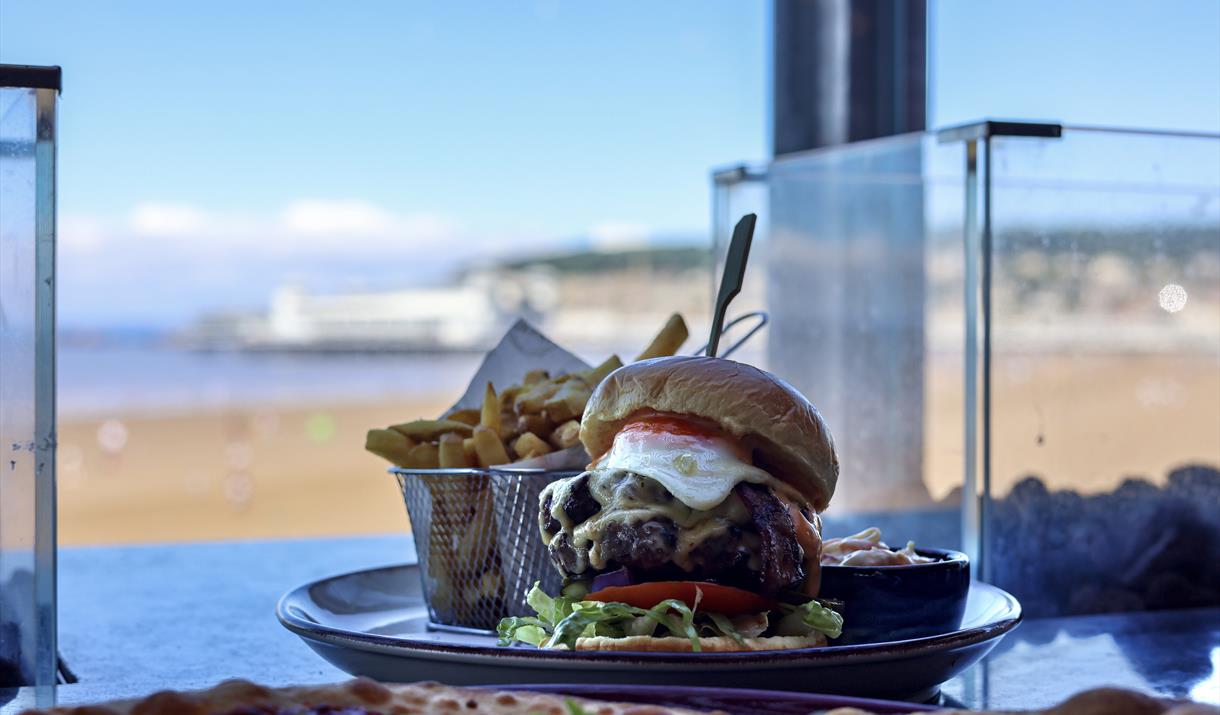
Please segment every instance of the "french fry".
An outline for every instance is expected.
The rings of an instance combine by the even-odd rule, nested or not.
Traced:
[[[469,408],[456,410],[445,417],[446,420],[461,422],[473,427],[479,423],[481,412],[479,409]]]
[[[516,422],[518,435],[529,432],[539,435],[548,433],[553,423],[548,417],[542,414],[524,414],[517,417]]]
[[[499,404],[495,391],[491,382],[488,382],[486,386],[483,400],[479,425],[487,427],[498,433],[501,424]]]
[[[497,432],[486,426],[481,425],[473,429],[474,444],[480,466],[486,468],[495,465],[505,464],[510,461],[504,446]]]
[[[467,437],[462,440],[463,451],[466,463],[472,466],[478,465],[478,459],[473,437]]]
[[[549,371],[539,369],[528,371],[525,375],[522,381],[522,385],[526,388],[532,387],[536,384],[540,383],[549,379]]]
[[[545,402],[543,406],[548,418],[556,422],[563,422],[573,419],[577,419],[582,415],[586,403],[591,395],[591,388],[582,380],[571,380],[564,383],[560,389]]]
[[[416,441],[431,441],[436,439],[441,435],[448,432],[455,432],[465,437],[471,434],[472,426],[458,421],[448,420],[415,420],[415,421],[399,424],[391,425],[390,429],[400,433]]]
[[[501,411],[500,416],[500,428],[498,431],[502,441],[509,442],[520,434],[521,431],[518,426],[518,416],[510,409],[507,411]]]
[[[480,579],[478,584],[477,591],[478,595],[483,598],[496,598],[502,593],[503,585],[503,578],[499,569],[491,569],[484,573]]]
[[[647,359],[674,355],[689,336],[688,328],[680,314],[674,313],[667,321],[661,330],[647,347],[636,357],[636,361]]]
[[[451,479],[435,475],[421,475],[431,495],[432,516],[427,534],[428,576],[435,583],[431,603],[432,607],[442,612],[457,608],[459,604],[455,596],[456,589],[454,581],[460,576],[450,571],[455,565],[455,545],[459,532],[457,521],[451,512],[457,496],[456,487],[460,485]]]
[[[415,446],[415,442],[399,432],[388,430],[372,429],[367,432],[365,449],[370,452],[385,459],[398,466],[404,466],[411,448]]]
[[[537,384],[518,395],[514,403],[515,411],[519,414],[536,414],[541,412],[545,404],[561,387],[559,383],[548,380]]]
[[[441,468],[466,468],[474,465],[467,460],[463,445],[463,438],[455,433],[449,433],[441,436],[439,443],[439,464]]]
[[[624,365],[621,359],[618,355],[612,355],[597,366],[584,372],[582,376],[588,385],[595,387],[611,372]]]
[[[439,451],[437,446],[428,442],[423,442],[411,448],[407,455],[406,462],[403,467],[411,469],[436,469],[439,465]]]
[[[467,493],[464,500],[467,506],[463,509],[460,535],[454,556],[457,566],[455,575],[463,586],[459,592],[460,603],[456,604],[461,610],[462,619],[468,621],[476,618],[479,611],[480,599],[486,595],[501,595],[481,593],[483,583],[501,584],[499,555],[496,547],[493,494],[486,480],[468,484],[470,489],[475,490],[473,494]],[[472,584],[480,587],[471,588]]]
[[[550,445],[532,432],[527,432],[518,437],[513,444],[513,449],[519,459],[529,459],[549,453],[553,451]]]
[[[587,384],[583,384],[578,388],[574,388],[565,398],[566,404],[572,414],[572,419],[580,419],[589,400],[591,398],[592,390]],[[557,418],[554,420],[561,423],[567,420]]]
[[[579,443],[580,421],[573,419],[558,426],[552,433],[550,437],[550,443],[558,449],[566,449]]]
[[[499,394],[499,403],[501,412],[512,411],[514,402],[516,397],[524,388],[520,385],[514,385],[502,390]]]
[[[431,606],[439,612],[445,612],[453,607],[453,595],[454,591],[451,578],[447,571],[442,568],[433,567],[429,575],[436,584],[431,599]],[[443,563],[437,555],[429,556],[430,563],[438,564]]]
[[[468,518],[463,526],[456,556],[467,576],[472,577],[490,566],[489,560],[493,555],[496,543],[494,532],[494,502],[492,492],[486,480],[471,488],[478,490],[469,496]]]

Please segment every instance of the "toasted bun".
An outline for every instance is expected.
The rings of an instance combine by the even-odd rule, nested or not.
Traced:
[[[641,361],[619,368],[604,379],[588,400],[581,424],[580,440],[594,459],[609,450],[617,433],[634,415],[645,410],[711,419],[751,450],[755,464],[799,491],[819,513],[828,506],[838,480],[839,466],[830,430],[814,406],[790,385],[770,373],[751,366],[724,359],[704,357],[668,357]]]
[[[826,639],[821,633],[808,636],[783,636],[744,638],[742,645],[725,636],[699,638],[701,652],[733,652],[779,650],[814,647],[826,645]],[[598,637],[583,637],[577,640],[576,650],[651,652],[692,652],[692,644],[689,639],[670,636],[665,637],[635,636],[620,638]]]

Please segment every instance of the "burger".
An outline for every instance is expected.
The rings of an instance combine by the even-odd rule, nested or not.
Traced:
[[[744,364],[711,357],[668,357],[637,362],[612,372],[594,391],[583,414],[579,438],[594,461],[583,474],[551,483],[539,496],[539,528],[551,560],[563,577],[563,592],[552,597],[536,585],[526,597],[538,616],[505,618],[498,627],[502,645],[517,642],[579,650],[680,651],[732,651],[798,648],[822,645],[841,633],[842,619],[830,604],[818,600],[822,543],[819,513],[829,505],[840,472],[831,433],[815,407],[791,386],[770,373]]]

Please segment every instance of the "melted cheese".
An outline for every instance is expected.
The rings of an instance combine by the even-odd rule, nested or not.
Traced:
[[[630,424],[617,434],[611,448],[597,463],[600,468],[627,470],[653,479],[661,484],[677,499],[690,508],[703,511],[709,510],[721,503],[738,483],[745,482],[771,485],[777,481],[766,472],[752,465],[735,444],[725,437],[693,430],[671,431],[649,428],[648,422]]]
[[[681,568],[690,571],[701,566],[693,552],[700,544],[731,529],[745,529],[751,522],[751,516],[742,501],[733,493],[709,511],[695,510],[675,498],[658,481],[625,471],[599,468],[579,476],[553,482],[545,488],[540,499],[542,505],[550,504],[550,510],[539,517],[543,523],[548,515],[559,523],[559,531],[553,535],[542,529],[543,542],[549,545],[562,534],[574,555],[573,573],[583,573],[588,567],[601,571],[609,566],[600,544],[606,531],[612,524],[640,524],[651,521],[670,523],[677,530],[672,561]],[[563,508],[577,484],[582,480],[601,509],[580,524],[574,523]],[[742,535],[748,554],[758,549],[757,536],[747,533]]]
[[[738,498],[726,498],[709,510],[698,510],[673,497],[659,481],[607,468],[601,468],[589,474],[588,486],[593,496],[604,507],[597,514],[574,528],[571,541],[575,546],[587,548],[589,563],[596,569],[605,569],[608,564],[600,549],[603,534],[610,523],[636,524],[657,520],[671,522],[678,529],[673,562],[688,572],[697,566],[690,558],[690,552],[705,540],[734,525],[743,526],[750,522],[750,514]]]

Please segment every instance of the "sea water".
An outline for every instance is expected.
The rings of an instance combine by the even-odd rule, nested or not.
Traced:
[[[240,407],[364,403],[416,396],[459,395],[483,356],[474,354],[312,354],[286,353],[200,352],[159,345],[130,345],[61,346],[58,356],[58,407],[60,419],[77,419],[135,413],[184,413]]]

